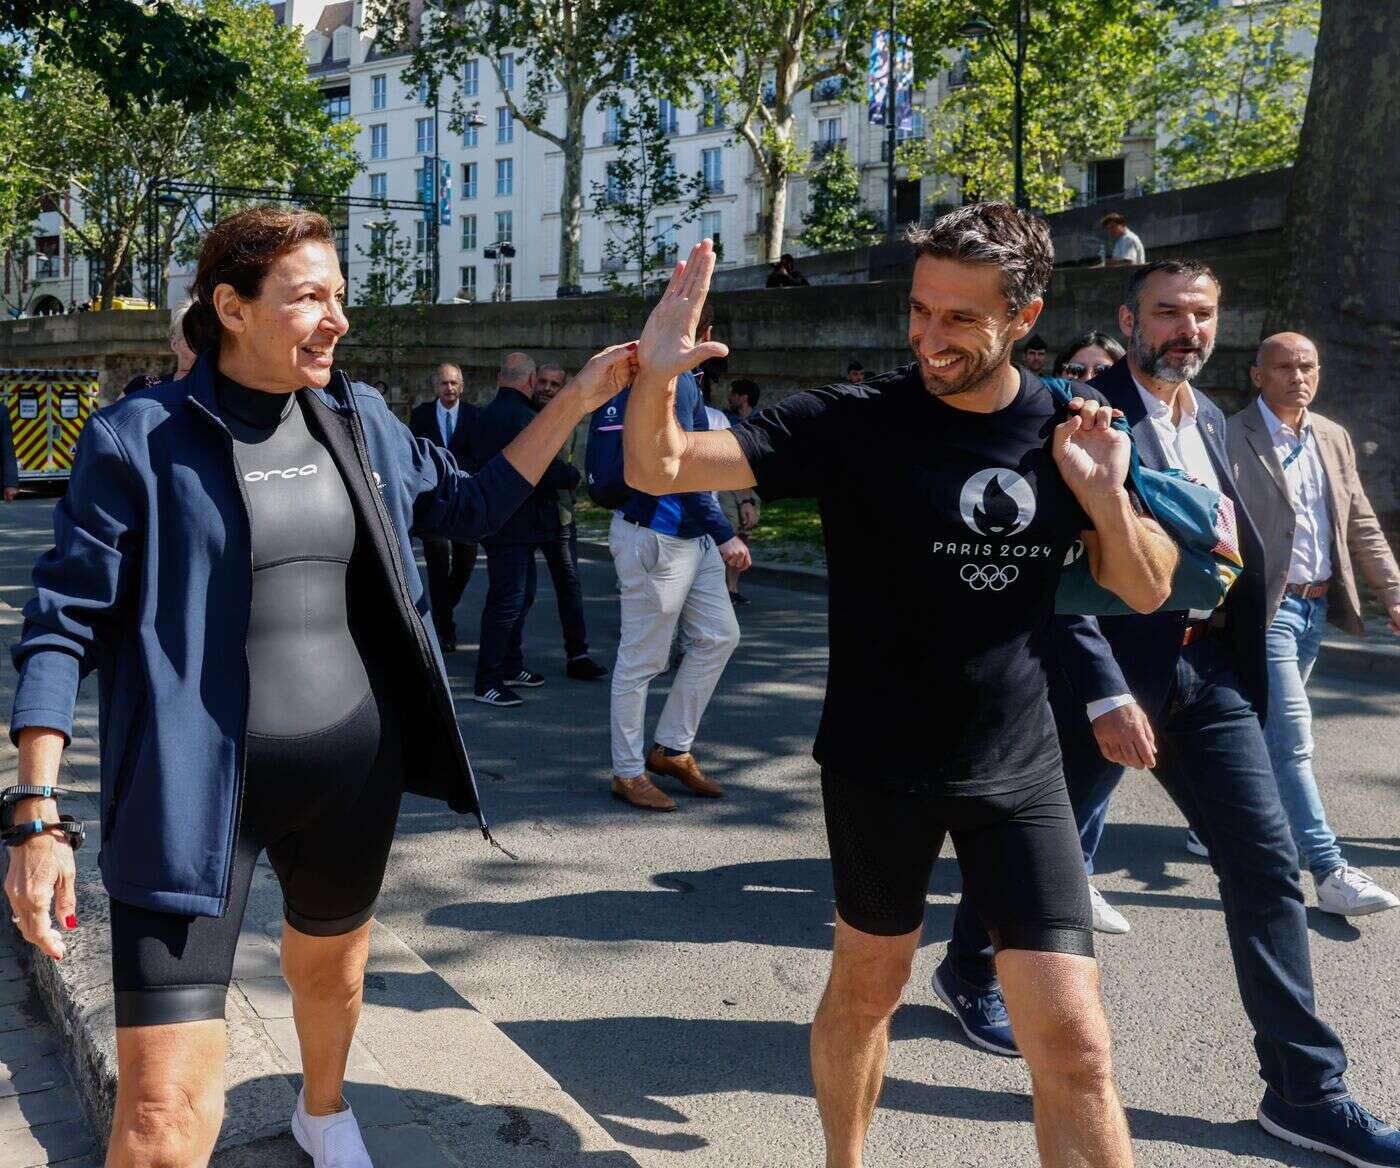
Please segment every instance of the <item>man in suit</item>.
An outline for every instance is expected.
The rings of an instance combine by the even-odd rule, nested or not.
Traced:
[[[416,437],[424,438],[446,448],[460,464],[467,465],[472,428],[481,412],[479,407],[462,400],[464,384],[460,368],[448,362],[438,367],[434,377],[434,400],[416,405],[410,414],[409,428]],[[470,578],[478,553],[477,544],[425,537],[422,541],[428,576],[429,597],[435,629],[444,653],[456,652],[457,638],[454,614]]]
[[[1297,333],[1279,333],[1262,341],[1249,375],[1260,397],[1229,419],[1227,445],[1233,474],[1265,543],[1269,703],[1265,734],[1280,795],[1302,863],[1313,876],[1319,909],[1342,915],[1361,915],[1400,907],[1400,898],[1377,885],[1366,873],[1347,864],[1325,814],[1312,767],[1311,710],[1305,687],[1320,648],[1327,619],[1354,634],[1364,631],[1352,557],[1388,610],[1391,630],[1400,634],[1400,568],[1359,481],[1354,450],[1346,430],[1310,409],[1319,385],[1320,363],[1315,345]]]
[[[1082,833],[1134,757],[1150,767],[1208,848],[1217,876],[1239,991],[1254,1031],[1261,1076],[1268,1085],[1256,1116],[1271,1135],[1358,1164],[1400,1167],[1400,1133],[1376,1119],[1352,1099],[1344,1078],[1347,1061],[1340,1039],[1316,1014],[1306,918],[1293,838],[1283,811],[1260,721],[1268,709],[1266,558],[1261,540],[1234,479],[1226,448],[1226,423],[1218,408],[1189,384],[1212,355],[1221,289],[1210,269],[1196,260],[1165,260],[1139,267],[1129,276],[1119,326],[1130,342],[1127,356],[1090,383],[1128,420],[1144,467],[1182,469],[1231,500],[1245,569],[1217,612],[1168,612],[1097,619],[1108,652],[1085,649],[1076,667],[1093,671],[1115,663],[1128,689],[1119,696],[1145,713],[1149,731],[1108,759],[1097,749],[1088,718],[1075,712],[1073,698],[1052,693],[1072,805]],[[956,966],[961,981],[951,1006],[971,1034],[1007,1016],[993,967],[986,962],[978,978],[974,941],[986,936],[963,905],[945,966]]]
[[[487,552],[488,590],[482,613],[480,645],[476,671],[474,700],[498,708],[523,704],[516,688],[544,685],[544,676],[525,667],[523,657],[523,627],[536,591],[536,548],[560,540],[561,524],[557,492],[576,488],[581,477],[578,469],[556,457],[546,468],[533,493],[500,528],[484,541]],[[533,421],[537,411],[532,401],[536,386],[536,365],[527,354],[506,353],[499,370],[497,395],[482,411],[471,436],[471,464],[481,466],[510,443]]]

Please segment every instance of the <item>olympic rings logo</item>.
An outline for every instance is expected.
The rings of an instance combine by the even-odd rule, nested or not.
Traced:
[[[975,591],[990,590],[998,593],[1019,578],[1019,569],[1017,565],[1011,564],[1003,566],[993,565],[980,566],[970,563],[962,566],[959,573],[960,579]]]

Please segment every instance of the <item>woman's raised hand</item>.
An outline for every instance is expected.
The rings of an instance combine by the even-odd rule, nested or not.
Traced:
[[[578,372],[570,384],[580,396],[584,412],[590,412],[605,403],[632,382],[637,369],[636,342],[610,346],[594,355]]]

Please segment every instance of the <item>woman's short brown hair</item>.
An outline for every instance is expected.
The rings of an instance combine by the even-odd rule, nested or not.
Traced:
[[[244,300],[258,297],[267,273],[278,258],[305,242],[318,241],[334,245],[333,229],[326,217],[316,212],[262,205],[247,208],[219,222],[209,233],[201,249],[189,306],[182,323],[185,339],[195,353],[218,348],[223,330],[213,303],[213,291],[221,284],[229,284]]]

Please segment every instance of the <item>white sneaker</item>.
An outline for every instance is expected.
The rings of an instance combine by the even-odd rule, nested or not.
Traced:
[[[1108,903],[1097,889],[1090,885],[1089,890],[1093,916],[1093,925],[1094,931],[1107,934],[1125,934],[1131,931],[1131,925],[1122,915]]]
[[[374,1168],[352,1110],[347,1104],[344,1110],[329,1116],[313,1117],[305,1111],[304,1090],[299,1096],[291,1124],[292,1131],[298,1145],[312,1158],[314,1168]]]
[[[1323,879],[1315,882],[1318,908],[1331,913],[1348,916],[1365,915],[1400,907],[1400,899],[1374,882],[1366,873],[1347,864],[1333,870]]]
[[[1209,859],[1209,850],[1194,831],[1188,828],[1186,833],[1185,848],[1190,854]]]

